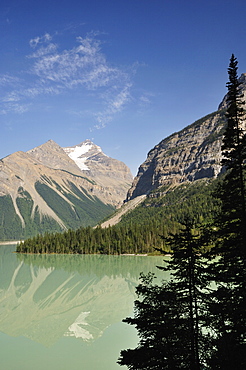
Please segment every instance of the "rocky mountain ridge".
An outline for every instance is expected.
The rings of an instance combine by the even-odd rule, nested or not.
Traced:
[[[221,161],[222,156],[221,151],[221,144],[225,122],[226,96],[225,96],[219,106],[217,111],[202,118],[178,132],[171,135],[163,140],[158,144],[149,152],[145,161],[140,165],[137,176],[134,178],[133,183],[128,192],[126,200],[130,200],[142,195],[147,195],[153,191],[163,188],[163,190],[180,184],[186,182],[192,182],[201,179],[208,179],[215,178],[222,172]],[[242,74],[239,79],[241,86],[241,90],[244,101],[246,98],[246,74]]]
[[[38,232],[51,231],[60,231],[81,226],[94,225],[107,215],[112,212],[115,207],[121,204],[131,183],[131,177],[130,170],[121,162],[107,157],[109,163],[115,163],[116,167],[111,165],[110,170],[117,173],[117,163],[121,170],[116,179],[112,178],[103,184],[103,170],[109,172],[108,167],[100,164],[101,172],[100,182],[93,174],[94,169],[91,164],[92,171],[83,171],[77,165],[58,144],[51,140],[46,143],[25,153],[20,151],[3,158],[0,162],[0,239],[5,240],[9,239],[13,240],[34,235]],[[93,160],[94,168],[96,165],[96,159]]]
[[[200,120],[178,132],[173,134],[160,142],[149,152],[147,158],[139,168],[137,176],[134,179],[132,186],[128,192],[127,197],[127,201],[143,194],[148,194],[152,191],[162,187],[168,187],[177,185],[186,181],[193,181],[204,178],[216,178],[221,171],[220,159],[221,161],[221,142],[224,124],[224,111],[218,111]]]

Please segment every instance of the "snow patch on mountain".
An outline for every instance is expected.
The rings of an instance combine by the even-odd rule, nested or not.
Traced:
[[[64,150],[68,155],[77,165],[81,170],[90,170],[88,166],[85,164],[86,160],[90,157],[91,153],[89,153],[92,149],[97,151],[98,152],[102,152],[101,148],[93,143],[89,140],[85,140],[85,141],[75,146],[71,147],[63,148]]]

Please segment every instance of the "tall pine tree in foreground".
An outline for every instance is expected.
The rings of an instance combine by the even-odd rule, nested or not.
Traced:
[[[170,280],[158,285],[153,285],[153,275],[141,276],[141,282],[136,291],[140,299],[135,301],[134,318],[128,318],[123,321],[136,326],[140,339],[137,349],[130,349],[121,351],[121,356],[118,362],[132,370],[165,370],[183,369],[196,370],[205,369],[206,357],[211,355],[209,346],[211,341],[209,330],[204,330],[208,323],[206,297],[208,292],[207,285],[206,269],[202,255],[203,241],[200,233],[193,231],[193,223],[187,222],[180,234],[172,235],[167,241],[173,252],[172,256],[163,269],[170,272]]]
[[[172,278],[159,286],[153,284],[153,275],[141,276],[141,283],[137,288],[137,293],[140,299],[135,301],[134,317],[123,320],[137,328],[140,340],[137,348],[122,351],[118,363],[126,366],[131,370],[172,370],[179,369],[200,370],[233,369],[246,370],[246,204],[245,175],[246,155],[245,118],[240,81],[237,75],[237,59],[232,55],[228,71],[229,76],[226,114],[227,124],[224,135],[222,147],[223,158],[222,162],[225,172],[214,195],[221,201],[221,209],[213,225],[216,242],[211,254],[212,258],[211,262],[204,263],[202,247],[210,240],[211,233],[195,233],[191,224],[187,222],[184,229],[181,233],[171,237],[168,242],[173,252],[165,270],[170,272]]]
[[[221,212],[218,218],[219,234],[224,243],[220,243],[220,248],[224,245],[224,250],[228,252],[228,247],[231,247],[241,254],[245,254],[246,250],[245,242],[246,230],[246,200],[245,177],[245,161],[246,157],[245,140],[245,127],[246,127],[243,95],[241,91],[241,84],[237,74],[237,59],[232,55],[228,69],[229,81],[227,84],[228,91],[227,98],[227,106],[226,117],[227,123],[223,138],[222,147],[222,164],[226,171],[225,176],[219,187],[216,195],[221,201]]]
[[[229,81],[227,85],[228,89],[227,100],[227,110],[226,114],[227,124],[223,138],[222,151],[223,158],[222,163],[225,167],[225,174],[215,194],[221,201],[221,210],[215,222],[217,241],[213,253],[221,256],[214,261],[212,278],[216,281],[216,289],[211,296],[212,301],[210,307],[211,319],[216,333],[214,344],[217,349],[216,355],[211,357],[211,369],[246,369],[246,216],[245,163],[246,159],[245,140],[245,117],[243,97],[241,90],[241,85],[237,75],[237,59],[232,55],[228,69]]]

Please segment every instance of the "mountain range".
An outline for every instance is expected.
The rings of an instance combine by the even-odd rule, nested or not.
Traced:
[[[71,228],[77,228],[81,226],[93,226],[103,218],[113,212],[124,200],[133,179],[129,169],[124,163],[106,156],[98,146],[87,140],[73,147],[63,148],[50,139],[47,143],[26,152],[16,152],[2,159],[0,165],[0,240],[12,240],[25,238],[39,233],[61,231]]]
[[[163,198],[169,192],[183,184],[194,184],[216,178],[224,170],[221,166],[221,145],[225,123],[226,95],[215,112],[211,113],[179,131],[162,140],[149,152],[145,161],[140,165],[137,176],[133,179],[129,169],[125,164],[104,154],[100,147],[88,140],[71,147],[62,148],[52,140],[27,152],[17,152],[0,160],[0,240],[15,239],[23,238],[47,231],[60,231],[81,226],[95,225],[125,202],[113,221],[108,220],[103,226],[107,226],[119,222],[124,213],[129,213],[133,207],[140,207],[139,203],[147,201],[149,208],[151,198]],[[244,100],[246,97],[246,74],[242,74],[240,78]]]

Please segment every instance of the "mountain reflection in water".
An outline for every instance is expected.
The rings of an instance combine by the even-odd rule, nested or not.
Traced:
[[[79,255],[18,255],[10,252],[15,250],[15,246],[0,246],[0,331],[12,337],[24,336],[47,347],[51,346],[64,336],[71,336],[92,342],[101,336],[106,328],[115,323],[119,322],[124,318],[132,313],[135,288],[138,283],[140,272],[153,271],[164,279],[164,273],[159,271],[155,266],[163,264],[163,257]]]

